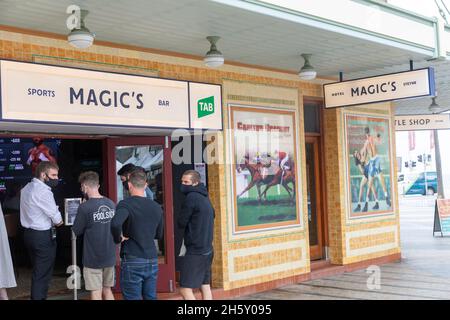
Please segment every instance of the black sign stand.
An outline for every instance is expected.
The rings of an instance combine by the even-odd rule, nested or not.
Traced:
[[[441,226],[439,214],[438,210],[437,199],[435,202],[435,211],[434,220],[433,237],[434,237],[436,232],[440,232],[441,233],[441,237],[443,237],[443,234]]]

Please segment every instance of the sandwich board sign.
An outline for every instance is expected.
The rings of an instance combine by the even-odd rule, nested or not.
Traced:
[[[442,237],[445,236],[450,236],[450,199],[436,199],[434,223],[433,236],[434,236],[436,232],[440,232]]]

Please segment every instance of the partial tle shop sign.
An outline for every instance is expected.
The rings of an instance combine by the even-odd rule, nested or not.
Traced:
[[[221,85],[217,85],[113,73],[20,62],[0,60],[1,96],[1,121],[29,122],[42,123],[137,127],[151,128],[222,129]]]
[[[450,119],[449,114],[434,114],[430,115],[415,115],[395,116],[395,130],[398,131],[431,130],[450,129]]]
[[[333,108],[396,100],[434,95],[435,91],[434,72],[433,68],[427,68],[409,71],[347,81],[337,82],[323,85],[325,108]]]

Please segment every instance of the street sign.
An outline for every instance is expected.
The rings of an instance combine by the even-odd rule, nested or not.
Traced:
[[[433,237],[436,232],[440,232],[442,236],[450,236],[450,199],[436,199],[435,212],[434,224],[433,233]]]
[[[450,129],[450,114],[437,114],[433,115],[417,115],[395,116],[395,130],[398,131],[428,130]]]
[[[346,81],[337,82],[323,85],[325,105],[325,108],[332,108],[396,100],[417,97],[435,95],[434,71],[433,68],[424,68],[415,70],[372,77]]]

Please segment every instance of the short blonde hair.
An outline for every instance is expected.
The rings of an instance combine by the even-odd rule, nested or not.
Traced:
[[[89,186],[90,187],[97,187],[99,184],[99,176],[96,172],[92,171],[89,171],[81,173],[78,180],[80,184],[84,184]]]

